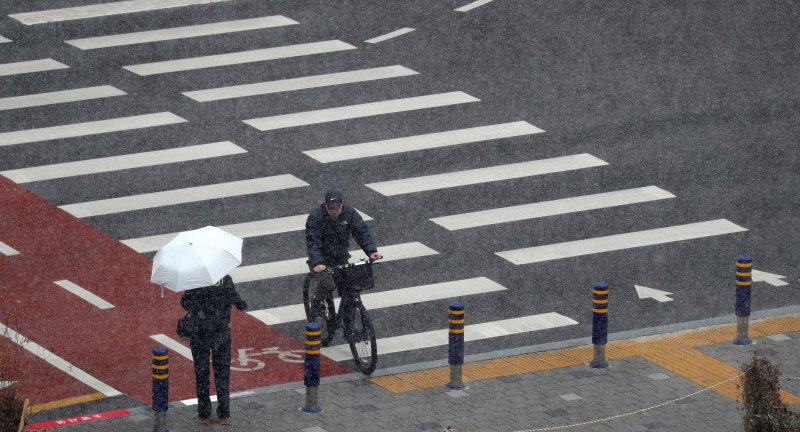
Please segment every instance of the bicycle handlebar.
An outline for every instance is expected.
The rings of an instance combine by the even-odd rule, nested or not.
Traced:
[[[338,270],[349,267],[353,267],[367,264],[371,264],[377,261],[372,259],[368,257],[366,258],[362,258],[358,261],[353,263],[349,263],[343,264],[336,266],[330,266],[329,268],[327,265],[324,271],[332,273],[336,270]]]

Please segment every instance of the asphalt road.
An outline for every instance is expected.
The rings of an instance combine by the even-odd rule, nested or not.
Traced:
[[[753,255],[755,270],[781,275],[787,285],[753,284],[753,310],[800,304],[799,154],[800,122],[800,12],[795,2],[522,1],[497,0],[461,13],[466,1],[232,1],[33,25],[24,25],[8,14],[89,4],[85,1],[37,1],[0,3],[0,34],[13,42],[0,43],[3,64],[51,57],[70,68],[0,77],[0,98],[104,85],[126,92],[121,96],[0,111],[0,141],[10,132],[168,111],[188,121],[158,127],[0,146],[0,171],[227,141],[246,151],[233,155],[21,183],[55,206],[287,174],[297,177],[309,186],[84,217],[85,222],[119,240],[306,214],[331,186],[344,190],[347,202],[374,219],[368,223],[380,246],[420,242],[438,254],[385,262],[376,268],[376,293],[484,276],[506,289],[373,309],[372,313],[379,339],[445,329],[447,303],[456,297],[465,302],[467,326],[554,312],[579,323],[557,328],[522,331],[467,343],[470,354],[585,337],[591,334],[591,283],[602,279],[610,284],[609,331],[620,332],[733,314],[735,258],[740,252]],[[654,186],[675,196],[638,203],[567,212],[451,231],[429,219],[439,217],[638,188]],[[680,228],[651,245],[599,252],[578,245],[580,255],[519,265],[500,257],[499,252],[724,219],[744,231],[676,241]],[[302,152],[510,122],[526,122],[544,132],[377,156],[364,151],[358,159],[322,163]],[[367,184],[585,154],[605,162],[598,166],[485,182],[474,172],[466,174],[474,183],[387,196]],[[242,120],[459,91],[480,101],[261,131]],[[395,65],[414,70],[413,75],[205,102],[194,101],[181,92]],[[294,25],[90,50],[66,44],[67,40],[275,15],[297,21]],[[333,40],[353,45],[342,51],[142,76],[123,68],[131,65]],[[255,311],[299,303],[302,274],[240,282],[237,287]],[[306,255],[302,230],[245,239],[243,267],[300,258]],[[446,358],[446,346],[382,354],[379,368]],[[669,292],[672,302],[638,298],[634,284]],[[297,321],[274,325],[278,330],[302,341],[302,325]],[[368,40],[404,28],[415,30],[377,43]],[[498,169],[516,175],[521,166]]]

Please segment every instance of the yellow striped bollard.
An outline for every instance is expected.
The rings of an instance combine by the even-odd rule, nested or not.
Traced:
[[[457,301],[449,304],[449,338],[448,361],[450,365],[450,382],[446,387],[452,390],[462,390],[467,387],[462,383],[462,367],[464,360],[464,324],[465,320],[464,313],[464,304]]]
[[[321,337],[321,328],[319,323],[314,322],[305,324],[305,336],[306,340],[305,345],[304,380],[304,384],[306,388],[306,404],[301,410],[306,413],[320,413],[322,410],[318,403],[318,390],[320,382],[320,359]]]
[[[166,420],[169,398],[169,352],[167,348],[163,347],[158,347],[153,349],[152,354],[152,376],[153,380],[152,385],[152,408],[154,412],[154,432],[168,432]]]
[[[736,268],[736,299],[735,310],[737,318],[737,337],[732,343],[738,345],[748,345],[753,343],[748,337],[749,329],[749,321],[751,301],[752,269],[752,258],[748,255],[742,254],[737,257]]]
[[[593,368],[605,368],[609,366],[605,359],[605,346],[607,342],[608,324],[608,298],[609,288],[608,283],[602,281],[593,283],[593,294],[592,309],[593,315],[592,342],[594,346],[594,352],[593,361],[589,364]]]

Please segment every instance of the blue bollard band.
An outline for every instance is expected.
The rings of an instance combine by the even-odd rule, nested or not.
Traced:
[[[152,350],[152,376],[153,380],[152,387],[152,408],[154,412],[165,412],[168,410],[169,376],[169,352],[167,348],[163,347],[158,347]]]
[[[465,317],[464,304],[460,302],[452,302],[449,306],[448,321],[449,325],[448,363],[451,365],[461,365],[464,361],[464,329]]]
[[[608,322],[608,299],[609,287],[607,283],[602,281],[593,283],[593,287],[592,310],[593,314],[592,327],[592,343],[596,345],[607,344]]]
[[[737,257],[735,277],[736,289],[736,296],[735,313],[737,317],[750,317],[751,301],[752,269],[752,257],[743,254]]]
[[[305,326],[305,336],[306,340],[305,344],[304,379],[304,385],[307,387],[318,387],[320,383],[320,358],[321,336],[321,328],[319,323],[307,323]]]

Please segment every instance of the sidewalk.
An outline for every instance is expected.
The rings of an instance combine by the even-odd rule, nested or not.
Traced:
[[[713,431],[728,432],[742,429],[742,412],[737,401],[740,367],[757,352],[777,363],[784,377],[800,377],[800,312],[794,307],[780,310],[785,314],[758,319],[751,317],[749,337],[755,342],[748,346],[732,345],[736,330],[735,324],[725,324],[626,339],[612,337],[607,347],[608,369],[592,369],[585,364],[592,359],[592,346],[585,343],[577,346],[505,355],[490,359],[468,361],[463,368],[465,391],[448,391],[449,370],[448,366],[426,367],[411,371],[378,371],[371,379],[355,373],[324,380],[319,389],[319,404],[323,410],[320,414],[306,414],[299,410],[305,405],[305,390],[301,382],[256,389],[252,395],[231,400],[233,426],[200,426],[195,423],[196,407],[173,403],[167,413],[170,432],[199,431],[298,431],[307,432],[362,431],[441,431],[450,426],[456,432],[478,431],[501,432],[544,430],[605,431]],[[57,428],[58,431],[152,431],[155,424],[150,407],[125,407],[132,413],[123,417]],[[783,379],[784,398],[796,412],[800,408],[800,380]],[[31,419],[32,424],[56,413],[41,412]]]

